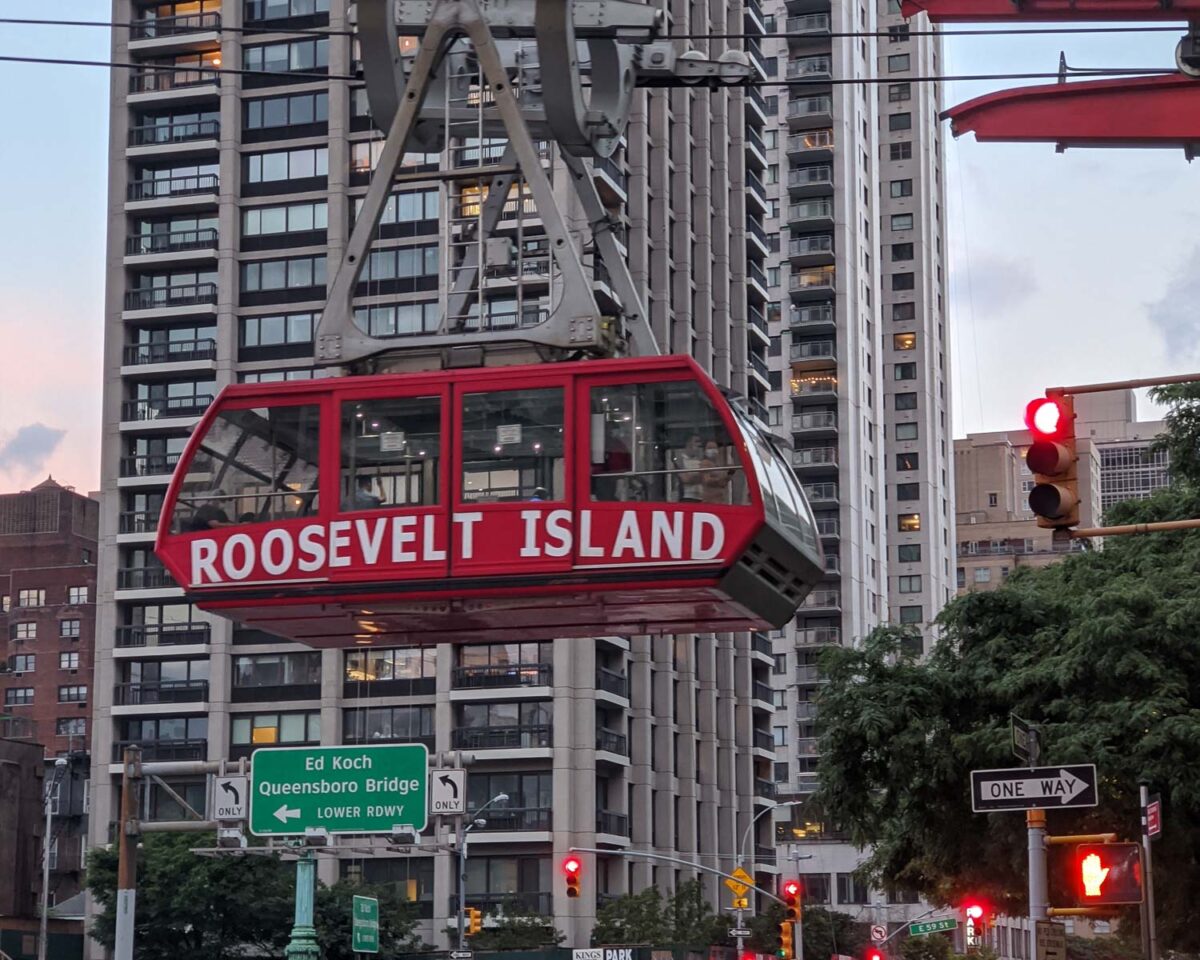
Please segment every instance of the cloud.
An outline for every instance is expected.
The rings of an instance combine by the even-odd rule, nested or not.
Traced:
[[[1200,355],[1200,323],[1200,310],[1197,306],[1200,301],[1200,246],[1193,248],[1191,255],[1169,282],[1164,296],[1156,302],[1147,305],[1147,315],[1150,322],[1161,334],[1165,342],[1167,356],[1179,358],[1194,358]]]
[[[41,423],[33,423],[22,426],[7,440],[0,444],[0,471],[26,475],[34,474],[40,471],[59,446],[66,434],[65,430],[48,427]]]
[[[988,317],[1009,313],[1033,297],[1039,291],[1033,262],[997,257],[974,257],[971,261],[963,260],[960,264],[958,297],[967,298],[973,311],[979,315]]]

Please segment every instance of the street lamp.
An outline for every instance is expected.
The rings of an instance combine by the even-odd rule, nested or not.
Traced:
[[[465,817],[458,817],[458,829],[457,842],[459,863],[458,884],[458,952],[465,952],[465,922],[466,908],[465,899],[467,844],[467,836],[471,830],[486,826],[487,821],[478,815],[494,804],[508,802],[509,796],[505,793],[500,793],[493,797],[475,811],[474,817],[469,824],[465,822]]]
[[[806,801],[800,800],[793,800],[775,804],[773,807],[768,807],[762,810],[753,817],[743,834],[740,847],[742,864],[747,863],[747,845],[750,835],[757,820],[763,816],[777,809],[799,805]]]
[[[50,864],[53,806],[54,796],[68,765],[66,757],[58,757],[55,761],[53,775],[44,792],[44,808],[45,822],[43,844],[42,883],[37,954],[37,960],[46,960],[47,954]]]

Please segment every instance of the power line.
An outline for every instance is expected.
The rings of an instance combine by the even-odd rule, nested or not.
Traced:
[[[220,25],[198,26],[194,32],[199,33],[211,32],[249,34],[278,34],[308,36],[353,36],[355,31],[311,28],[236,27]],[[155,23],[154,19],[143,21],[96,21],[18,18],[0,18],[0,24],[19,25],[90,27],[98,27],[130,30],[143,26],[151,26]]]

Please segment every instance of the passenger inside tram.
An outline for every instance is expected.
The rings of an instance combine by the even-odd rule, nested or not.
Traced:
[[[342,404],[341,425],[341,447],[342,451],[340,504],[343,511],[350,512],[384,507],[429,506],[439,502],[442,400],[437,397],[390,397],[347,401]]]

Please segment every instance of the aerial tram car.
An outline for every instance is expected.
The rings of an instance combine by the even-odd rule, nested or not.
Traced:
[[[499,10],[478,2],[358,0],[358,30],[372,118],[387,137],[335,275],[315,337],[315,363],[356,375],[226,387],[192,433],[165,498],[154,550],[191,602],[257,630],[317,646],[475,642],[756,629],[783,625],[825,573],[815,519],[781,445],[689,357],[661,355],[587,163],[611,155],[627,122],[633,86],[736,84],[750,76],[745,56],[682,54],[662,35],[662,11],[634,0],[544,0]],[[489,165],[484,150],[450,151],[441,177],[451,209],[472,211],[449,225],[441,327],[399,341],[377,337],[360,323],[352,301],[380,240],[377,229],[408,149],[439,150],[452,143],[503,143]],[[533,136],[554,142],[589,223],[597,272],[585,273],[578,236],[569,231]],[[518,278],[553,273],[548,293],[512,323],[489,324],[488,285],[505,266]],[[537,212],[541,263],[523,263],[498,228],[525,209],[525,196]],[[583,96],[577,50],[590,51],[590,101]]]

